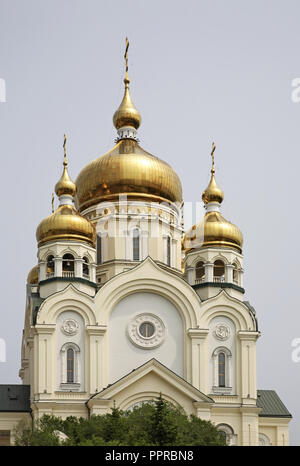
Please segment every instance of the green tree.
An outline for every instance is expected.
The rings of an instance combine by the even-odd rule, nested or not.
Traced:
[[[163,399],[161,394],[157,400],[145,403],[128,411],[122,411],[114,406],[109,414],[93,416],[89,419],[70,417],[64,420],[53,416],[44,416],[35,422],[33,426],[23,421],[18,425],[15,431],[16,445],[65,445],[100,446],[104,445],[137,446],[145,445],[152,446],[186,446],[209,445],[225,445],[224,438],[212,423],[200,419],[193,415],[187,416],[182,409],[176,407]]]

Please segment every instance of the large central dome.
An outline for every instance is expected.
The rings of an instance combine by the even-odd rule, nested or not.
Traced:
[[[105,200],[110,200],[117,199],[119,195],[125,194],[131,199],[155,201],[181,202],[182,198],[182,189],[180,179],[172,167],[165,162],[141,148],[136,140],[132,139],[121,139],[109,152],[89,163],[79,174],[76,181],[77,191],[75,204],[80,212],[87,208]]]
[[[107,153],[89,163],[79,174],[76,181],[76,194],[75,203],[77,208],[80,212],[103,201],[117,200],[120,195],[126,195],[128,199],[159,202],[165,201],[171,203],[182,201],[182,189],[180,179],[170,165],[142,149],[139,144],[136,134],[141,122],[141,115],[133,103],[129,92],[128,59],[127,55],[129,43],[126,38],[126,50],[125,54],[126,70],[124,82],[125,86],[123,99],[113,118],[114,125],[118,133],[117,144]]]

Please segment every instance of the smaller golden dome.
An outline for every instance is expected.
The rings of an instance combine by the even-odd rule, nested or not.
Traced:
[[[38,284],[38,273],[39,269],[37,264],[36,266],[33,267],[28,274],[27,279],[27,283],[31,285]]]
[[[136,108],[132,101],[129,90],[129,84],[130,82],[128,74],[128,54],[129,42],[126,36],[126,46],[124,58],[125,58],[126,68],[124,83],[125,85],[125,90],[123,99],[119,107],[115,113],[113,117],[113,121],[114,125],[117,130],[124,127],[132,127],[136,130],[138,129],[141,123],[141,116],[139,112]]]
[[[119,107],[114,114],[113,119],[114,126],[117,130],[123,127],[129,126],[133,127],[137,130],[141,123],[141,116],[139,112],[136,108],[132,101],[129,90],[129,85],[130,81],[127,76],[124,80],[125,86],[125,90],[123,99]]]
[[[184,247],[186,254],[189,250],[194,249],[208,247],[226,247],[235,249],[240,253],[242,252],[243,238],[242,234],[239,228],[224,218],[219,211],[222,202],[224,198],[223,192],[216,183],[214,175],[215,174],[214,163],[214,154],[216,147],[213,142],[211,151],[212,160],[211,177],[209,185],[203,193],[202,198],[207,211],[203,219],[186,232],[184,239]]]
[[[96,234],[94,225],[78,213],[72,203],[76,190],[76,186],[70,178],[67,171],[66,150],[66,137],[64,134],[64,167],[63,174],[59,181],[55,187],[56,194],[60,197],[60,204],[56,211],[41,221],[36,231],[36,236],[39,246],[47,242],[55,240],[66,240],[83,241],[92,245],[95,246],[96,238]],[[64,197],[64,195],[69,195],[70,197]]]
[[[75,196],[76,190],[76,186],[69,176],[67,169],[67,163],[64,162],[64,168],[63,173],[59,181],[56,183],[55,188],[55,192],[57,195],[59,197],[63,195],[69,195],[73,197]]]
[[[39,225],[36,232],[36,236],[39,246],[47,242],[55,240],[67,240],[84,241],[94,246],[96,241],[96,236],[95,229],[92,223],[88,221],[85,217],[81,216],[72,205],[60,205],[56,211],[42,221]]]
[[[58,197],[59,197],[63,195],[69,195],[73,197],[75,196],[76,192],[76,185],[71,179],[68,173],[67,167],[66,150],[66,135],[64,135],[64,152],[63,173],[60,179],[57,183],[55,187],[55,192]]]
[[[226,247],[235,249],[240,253],[242,252],[243,236],[239,228],[224,218],[219,211],[213,211],[211,212],[207,212],[203,219],[186,232],[184,239],[184,243],[186,252],[193,249],[208,247]]]
[[[223,191],[219,187],[216,182],[214,174],[215,174],[214,159],[214,154],[216,147],[215,143],[213,141],[212,146],[212,150],[211,155],[212,159],[211,178],[209,184],[206,189],[203,193],[202,195],[202,199],[205,204],[207,204],[211,202],[217,202],[221,204],[224,198],[224,196]]]
[[[211,175],[210,183],[209,184],[205,190],[202,195],[202,199],[205,204],[207,204],[211,202],[217,202],[221,204],[224,198],[224,196],[223,192],[216,183],[214,175],[214,170]]]

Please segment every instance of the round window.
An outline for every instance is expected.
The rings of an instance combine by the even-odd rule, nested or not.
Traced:
[[[157,316],[151,313],[144,313],[135,316],[128,324],[127,329],[127,334],[132,343],[139,347],[146,349],[156,348],[163,343],[165,336],[166,330],[164,324],[161,319]]]
[[[155,331],[155,328],[153,324],[149,322],[143,322],[139,327],[139,332],[142,337],[146,338],[150,338],[154,335]]]

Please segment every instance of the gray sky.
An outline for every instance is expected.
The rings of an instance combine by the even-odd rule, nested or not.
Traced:
[[[299,52],[300,48],[300,1],[250,0],[186,0],[145,1],[61,0],[0,0],[0,78],[6,81],[6,103],[0,103],[1,211],[2,276],[1,285],[0,337],[7,341],[7,363],[0,363],[0,383],[19,383],[20,349],[25,303],[25,284],[28,271],[36,262],[35,230],[38,224],[51,211],[51,193],[61,174],[63,133],[67,132],[70,174],[74,179],[86,164],[112,147],[115,135],[111,119],[123,96],[123,59],[125,36],[130,38],[129,63],[132,97],[143,118],[139,134],[142,147],[171,164],[181,178],[185,202],[198,201],[209,180],[211,141],[216,141],[216,177],[225,194],[223,214],[240,227],[244,235],[245,279],[246,297],[256,309],[262,335],[257,344],[258,388],[276,390],[294,417],[291,425],[291,442],[300,445],[300,408],[299,403],[300,363],[292,362],[292,340],[300,337],[298,251],[299,217],[298,213],[300,121],[300,104],[291,101],[292,80],[300,76]]]

